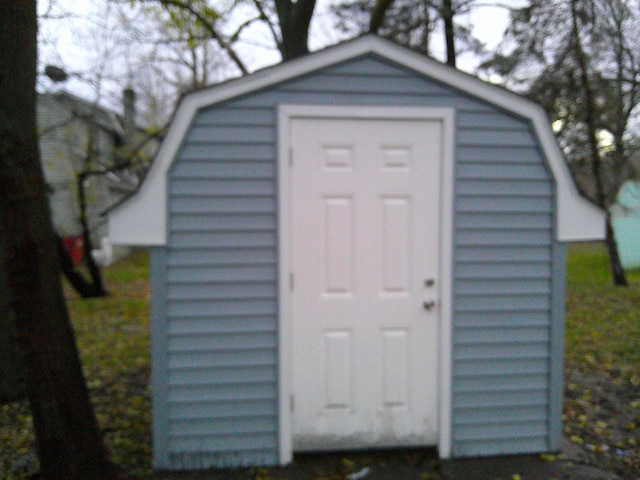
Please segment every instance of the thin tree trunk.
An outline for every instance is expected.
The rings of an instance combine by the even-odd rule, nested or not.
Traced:
[[[625,272],[620,260],[619,253],[614,231],[612,225],[610,213],[607,210],[606,217],[606,233],[605,242],[607,249],[612,277],[615,285],[620,286],[628,286],[628,282],[626,278]]]
[[[90,235],[90,230],[88,220],[86,194],[84,186],[84,181],[89,175],[83,172],[79,175],[77,180],[78,186],[78,192],[80,211],[80,219],[83,235],[83,256],[90,274],[92,281],[93,292],[92,297],[103,297],[107,295],[102,278],[101,272],[92,255],[93,246]]]
[[[370,20],[369,29],[369,33],[377,34],[382,25],[384,21],[385,15],[387,11],[393,3],[394,0],[378,0],[372,12]]]
[[[442,14],[444,23],[446,49],[447,53],[447,64],[455,68],[456,66],[456,60],[454,22],[453,23],[454,12],[452,2],[452,0],[443,0],[442,5],[443,10]]]
[[[35,91],[37,32],[36,0],[4,2],[0,8],[0,265],[9,280],[6,295],[9,314],[15,326],[19,347],[24,355],[28,398],[31,408],[41,469],[41,478],[49,480],[110,480],[117,477],[116,469],[107,460],[98,426],[89,399],[62,290],[56,236],[51,221],[43,174],[41,169],[36,128],[36,95]]]
[[[585,122],[587,126],[588,139],[592,157],[591,165],[596,187],[596,194],[598,205],[606,211],[606,235],[605,240],[614,284],[618,286],[629,286],[621,263],[609,212],[603,183],[602,162],[598,143],[595,116],[596,103],[588,72],[586,61],[580,38],[580,29],[578,23],[577,0],[572,0],[571,4],[572,12],[572,25],[577,59],[580,70],[579,74],[585,97]]]
[[[66,249],[61,238],[56,235],[56,239],[58,246],[58,253],[60,261],[60,265],[62,272],[76,292],[83,298],[92,298],[94,291],[93,285],[85,280],[85,279],[75,268],[73,262]]]

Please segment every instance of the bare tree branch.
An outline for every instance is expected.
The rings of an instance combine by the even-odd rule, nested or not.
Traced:
[[[190,5],[179,0],[140,0],[145,3],[159,3],[164,6],[174,6],[183,9],[192,15],[201,22],[202,26],[210,33],[211,38],[215,40],[227,54],[242,73],[244,75],[248,74],[249,71],[242,60],[239,57],[230,43],[225,40],[222,36],[209,21],[208,19]]]

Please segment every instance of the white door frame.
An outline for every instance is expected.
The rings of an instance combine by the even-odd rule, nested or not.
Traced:
[[[449,108],[377,107],[298,105],[279,105],[278,112],[278,218],[279,272],[279,359],[279,459],[281,464],[290,463],[293,455],[291,398],[292,394],[292,312],[291,276],[292,250],[290,154],[291,150],[290,125],[294,118],[337,118],[405,120],[409,119],[438,120],[442,122],[442,142],[440,236],[440,247],[439,282],[440,286],[439,315],[440,322],[438,348],[438,385],[439,389],[438,410],[438,448],[440,458],[449,458],[451,454],[451,444],[452,318],[452,292],[454,156],[454,110]]]

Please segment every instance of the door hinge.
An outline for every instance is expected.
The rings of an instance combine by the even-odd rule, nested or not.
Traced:
[[[292,167],[293,167],[293,149],[291,146],[289,149],[289,166]]]
[[[294,273],[292,272],[290,272],[290,278],[289,276],[290,284],[290,290],[293,291],[294,289]]]
[[[295,405],[294,394],[290,395],[290,408],[291,412],[293,412],[295,407]]]

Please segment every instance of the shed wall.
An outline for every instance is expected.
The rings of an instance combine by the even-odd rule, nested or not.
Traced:
[[[486,104],[375,57],[364,57],[198,112],[168,176],[168,241],[166,250],[153,256],[163,279],[154,288],[155,320],[154,353],[164,349],[154,362],[154,410],[163,417],[155,424],[156,467],[176,469],[278,463],[277,276],[277,108],[280,103],[295,104],[452,107],[456,110],[453,331],[453,396],[452,435],[454,456],[542,451],[550,447],[550,413],[556,387],[550,379],[551,312],[561,316],[561,309],[554,307],[554,285],[561,280],[552,270],[554,188],[529,124]]]

